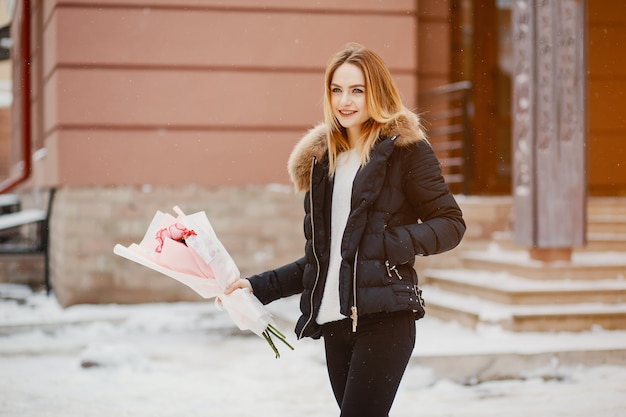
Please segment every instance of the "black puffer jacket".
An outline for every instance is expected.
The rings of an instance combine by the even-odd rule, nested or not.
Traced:
[[[372,151],[370,161],[358,171],[353,185],[352,206],[343,238],[341,251],[343,260],[340,269],[340,297],[341,313],[350,317],[355,306],[359,316],[381,312],[414,311],[417,319],[424,315],[421,293],[417,286],[417,275],[413,267],[416,255],[426,256],[450,250],[460,242],[465,230],[461,211],[443,179],[439,162],[424,137],[416,115],[408,113],[403,117],[385,127],[380,139]],[[264,305],[279,298],[302,293],[300,305],[302,314],[296,326],[296,336],[320,338],[320,328],[315,319],[320,306],[328,268],[330,244],[330,212],[333,184],[328,175],[328,157],[324,125],[319,125],[302,138],[291,155],[288,168],[297,190],[306,191],[304,229],[306,239],[305,256],[290,264],[249,278],[255,294]]]

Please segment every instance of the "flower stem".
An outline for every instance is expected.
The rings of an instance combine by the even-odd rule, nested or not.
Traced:
[[[262,334],[264,338],[273,350],[275,354],[277,359],[280,358],[280,354],[272,338],[272,334],[280,340],[292,350],[294,350],[293,346],[288,343],[285,336],[274,326],[272,324],[268,324],[268,326]]]
[[[267,330],[262,333],[265,339],[273,350],[275,354],[277,359],[280,357],[280,354],[278,350],[272,340],[268,330]]]
[[[288,343],[284,334],[279,331],[276,327],[271,324],[269,324],[267,330],[269,332],[273,334],[277,337],[287,346],[292,350],[294,350],[294,347]]]

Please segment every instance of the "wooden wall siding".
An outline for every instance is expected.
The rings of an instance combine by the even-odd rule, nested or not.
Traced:
[[[561,248],[584,245],[586,225],[585,127],[584,60],[585,39],[584,2],[573,0],[547,2],[528,0],[520,1],[513,6],[514,66],[513,120],[514,168],[513,196],[514,200],[514,236],[517,243],[535,248]]]
[[[322,118],[323,71],[330,56],[349,41],[361,42],[379,52],[389,65],[409,106],[416,106],[416,14],[414,1],[381,2],[376,0],[337,2],[329,1],[295,3],[291,1],[164,1],[156,0],[58,1],[35,2],[42,8],[38,21],[42,32],[37,85],[41,107],[39,136],[44,138],[49,155],[37,165],[36,178],[71,185],[105,185],[155,183],[182,184],[197,182],[204,185],[288,182],[284,167],[289,152],[303,132]],[[161,168],[192,163],[192,168],[177,168],[164,175]]]
[[[590,192],[599,195],[626,195],[626,121],[626,114],[623,109],[626,101],[626,55],[623,51],[626,47],[626,2],[619,0],[587,1],[588,27],[588,125],[588,175]]]

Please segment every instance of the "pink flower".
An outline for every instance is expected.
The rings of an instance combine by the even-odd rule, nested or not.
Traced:
[[[177,222],[168,227],[160,229],[156,234],[155,239],[157,240],[158,244],[155,250],[157,253],[161,253],[166,238],[185,244],[185,241],[188,237],[196,235],[195,231],[186,228]]]

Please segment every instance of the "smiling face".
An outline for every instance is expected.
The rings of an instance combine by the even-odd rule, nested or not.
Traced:
[[[363,123],[370,119],[370,114],[368,109],[365,90],[366,89],[364,75],[360,68],[353,64],[345,63],[338,67],[334,73],[329,87],[330,91],[332,109],[333,113],[341,125],[346,129],[351,148],[355,145],[360,138]]]

